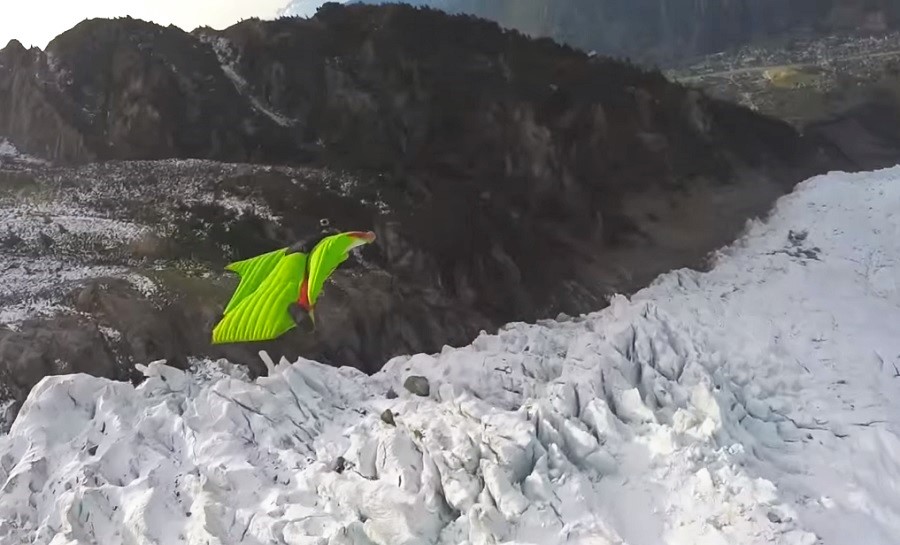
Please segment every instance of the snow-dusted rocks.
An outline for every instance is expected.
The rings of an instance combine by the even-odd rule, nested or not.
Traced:
[[[394,359],[375,377],[306,360],[279,363],[270,375],[253,382],[227,363],[198,362],[190,373],[153,363],[142,370],[148,378],[137,387],[79,375],[46,378],[33,390],[7,437],[0,438],[0,543],[77,544],[100,543],[331,544],[668,544],[675,545],[895,543],[900,527],[900,344],[895,329],[900,320],[900,168],[869,174],[833,174],[808,181],[779,203],[770,220],[751,225],[746,237],[721,253],[712,272],[673,271],[630,299],[616,297],[609,308],[590,316],[532,325],[511,324],[496,335],[482,335],[469,347]],[[428,380],[428,396],[414,395],[402,385],[412,375]]]
[[[27,154],[20,152],[15,145],[5,138],[0,137],[0,167],[7,166],[7,167],[16,166],[39,165],[46,164],[46,161],[39,159]]]

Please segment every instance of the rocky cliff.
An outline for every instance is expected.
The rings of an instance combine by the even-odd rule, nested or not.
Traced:
[[[812,32],[867,31],[877,32],[896,27],[900,17],[900,3],[896,0],[714,0],[698,2],[694,0],[409,0],[412,4],[430,6],[453,13],[468,13],[496,21],[509,28],[515,28],[530,35],[549,37],[585,49],[647,62],[669,63],[688,57],[711,53],[760,40],[783,39]]]
[[[339,229],[374,229],[380,237],[337,274],[320,305],[321,329],[316,337],[294,332],[265,348],[290,357],[301,355],[373,371],[395,354],[436,351],[508,322],[597,310],[613,292],[630,292],[671,268],[703,265],[706,254],[735,237],[749,217],[762,213],[794,183],[826,167],[814,146],[785,124],[703,96],[631,65],[596,59],[546,40],[532,40],[483,20],[412,8],[328,5],[311,19],[247,20],[222,32],[200,29],[191,34],[130,19],[86,21],[53,41],[45,51],[25,50],[13,42],[0,53],[0,132],[23,151],[56,163],[12,162],[0,167],[0,231],[4,231],[2,279],[18,278],[0,289],[0,301],[17,316],[0,335],[0,371],[19,399],[41,374],[77,370],[124,377],[132,363],[160,357],[184,366],[196,355],[224,356],[255,365],[256,346],[210,348],[207,335],[236,280],[221,273],[224,263],[286,245],[314,230],[323,216]]]

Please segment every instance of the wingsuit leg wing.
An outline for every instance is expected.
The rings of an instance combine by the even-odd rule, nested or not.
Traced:
[[[251,258],[229,264],[224,269],[237,273],[240,277],[240,282],[224,311],[226,315],[247,297],[257,290],[266,278],[274,271],[278,264],[286,255],[286,249],[280,249]]]
[[[305,275],[308,256],[302,253],[295,253],[287,255],[282,255],[272,268],[271,272],[263,278],[254,291],[241,297],[225,315],[213,330],[212,340],[213,344],[266,341],[274,339],[295,328],[296,324],[289,311],[290,305],[297,300],[301,282]]]

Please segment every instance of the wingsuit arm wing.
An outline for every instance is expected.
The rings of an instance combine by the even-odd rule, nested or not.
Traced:
[[[314,307],[326,281],[339,265],[348,259],[350,250],[359,246],[370,243],[376,238],[373,232],[357,232],[353,231],[334,235],[326,237],[316,246],[310,254],[309,262],[308,297],[310,305]]]
[[[289,247],[287,251],[288,254],[296,252],[300,252],[308,254],[313,250],[316,245],[329,235],[339,234],[339,231],[333,228],[322,228],[319,232],[305,237]]]

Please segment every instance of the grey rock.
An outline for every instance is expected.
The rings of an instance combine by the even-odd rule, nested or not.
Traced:
[[[404,382],[404,388],[415,395],[423,397],[428,397],[430,394],[430,385],[427,378],[420,376],[409,376]]]

